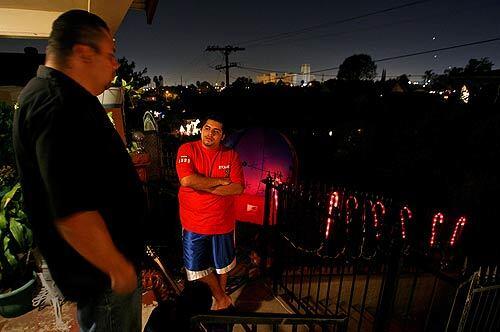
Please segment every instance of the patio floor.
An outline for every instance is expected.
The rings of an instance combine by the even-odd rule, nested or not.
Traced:
[[[35,309],[19,317],[13,318],[6,318],[0,317],[0,331],[19,332],[46,332],[59,331],[74,332],[79,331],[76,316],[76,304],[71,302],[65,302],[62,306],[62,316],[63,320],[66,325],[65,329],[58,329],[56,325],[55,317],[52,306],[47,306],[42,309]],[[255,278],[247,281],[231,293],[231,297],[237,309],[243,312],[265,312],[286,313],[291,311],[284,303],[276,298],[267,284],[260,278]],[[142,313],[144,326],[152,310],[155,308],[156,303],[152,301],[152,297],[150,293],[145,293],[143,296],[143,308]],[[241,276],[248,273],[248,269],[242,264],[240,264],[230,273],[234,276]]]

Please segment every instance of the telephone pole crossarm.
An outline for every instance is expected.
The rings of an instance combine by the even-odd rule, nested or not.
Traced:
[[[225,59],[225,65],[219,65],[214,68],[218,70],[225,69],[226,73],[226,86],[229,86],[229,68],[236,67],[237,67],[237,63],[233,62],[229,63],[229,56],[232,52],[243,51],[246,49],[244,48],[228,45],[224,47],[221,47],[217,45],[213,45],[211,46],[207,46],[207,47],[205,51],[213,52],[217,51],[220,52],[224,55]]]

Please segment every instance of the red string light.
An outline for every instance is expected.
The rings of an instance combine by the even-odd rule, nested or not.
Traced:
[[[348,199],[346,201],[346,210],[347,208],[346,217],[346,224],[349,224],[351,219],[351,216],[353,211],[358,209],[358,201],[356,197],[352,195],[350,195]],[[355,203],[354,204],[354,205],[351,209],[351,202]]]
[[[326,228],[325,235],[325,239],[328,239],[330,231],[331,224],[333,220],[332,215],[333,209],[338,207],[339,201],[339,193],[337,192],[333,192],[330,196],[329,206],[328,211],[328,215]]]
[[[376,234],[376,238],[379,239],[380,237],[380,233],[378,230],[379,224],[380,222],[379,217],[383,217],[384,217],[385,213],[385,208],[384,204],[380,201],[376,201],[372,208],[373,222],[374,227],[377,231]],[[380,216],[379,215],[377,211],[377,207],[380,207]]]
[[[282,182],[280,178],[275,176],[273,179],[273,186],[271,189],[271,196],[269,222],[270,225],[275,225],[277,222],[278,200],[278,191],[277,186],[281,184],[282,184]]]
[[[406,206],[405,206],[401,209],[400,213],[401,227],[401,233],[402,239],[406,239],[406,221],[412,219],[412,213],[410,209]],[[405,211],[406,213],[407,218],[405,218]]]
[[[437,234],[437,227],[438,223],[441,224],[444,222],[444,216],[443,214],[439,212],[434,215],[433,219],[431,232],[430,245],[431,247],[434,246]]]
[[[273,187],[272,189],[271,196],[271,200],[272,200],[271,204],[270,219],[270,223],[271,225],[275,225],[276,223],[278,207],[278,191],[277,189]]]
[[[455,245],[457,238],[461,233],[462,230],[465,225],[467,220],[466,217],[462,216],[457,221],[453,232],[449,242],[450,246],[452,247]]]

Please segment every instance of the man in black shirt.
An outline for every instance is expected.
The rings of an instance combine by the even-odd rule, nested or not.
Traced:
[[[45,66],[40,66],[36,75],[22,91],[19,98],[19,108],[15,113],[13,133],[16,157],[24,195],[26,211],[33,227],[35,238],[56,283],[66,297],[77,302],[80,331],[141,331],[140,291],[136,272],[142,256],[142,239],[140,235],[145,205],[141,184],[125,147],[96,97],[108,87],[119,65],[115,57],[114,41],[105,22],[96,15],[80,10],[71,10],[61,15],[54,21],[48,42]]]

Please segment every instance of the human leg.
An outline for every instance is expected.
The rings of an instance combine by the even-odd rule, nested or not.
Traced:
[[[215,300],[213,308],[219,310],[229,307],[232,303],[230,297],[225,294],[225,288],[227,281],[227,274],[221,278],[214,273],[214,266],[217,267],[217,273],[226,274],[225,270],[229,271],[235,264],[234,256],[233,233],[229,235],[203,235],[183,230],[183,241],[184,261],[187,277],[189,281],[198,280],[208,285]]]
[[[214,261],[216,269],[217,274],[218,274],[217,278],[221,289],[225,292],[227,283],[228,273],[231,270],[236,266],[235,248],[234,241],[234,231],[226,234],[214,235],[212,238],[212,246]]]
[[[231,298],[225,293],[224,289],[220,285],[218,276],[213,272],[199,280],[208,285],[215,300],[213,307],[214,310],[220,310],[225,309],[231,306],[232,302]]]
[[[198,280],[208,285],[212,294],[215,299],[214,307],[223,309],[227,307],[231,304],[230,299],[221,287],[218,278],[214,273],[214,266],[211,247],[211,235],[204,235],[191,232],[185,230],[183,233],[183,240],[184,262],[188,280],[191,281]]]
[[[219,274],[217,275],[220,287],[225,293],[226,289],[228,274],[226,273],[222,273],[224,274]]]

